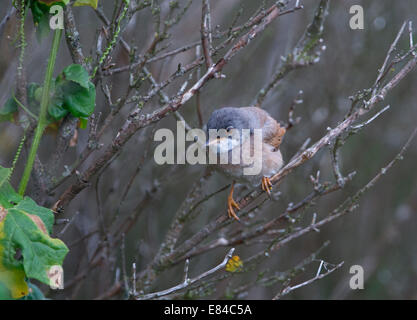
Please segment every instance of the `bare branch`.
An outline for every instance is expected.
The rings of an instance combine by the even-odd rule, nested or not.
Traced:
[[[260,33],[273,21],[279,16],[280,11],[275,3],[271,8],[269,13],[259,25],[253,26],[251,30],[243,36],[240,39],[214,66],[210,67],[207,71],[194,85],[178,98],[173,99],[173,101],[151,113],[146,115],[141,114],[141,108],[137,108],[131,112],[124,124],[118,132],[115,138],[111,144],[102,155],[83,172],[80,179],[69,187],[60,198],[57,204],[60,207],[65,207],[74,197],[88,186],[88,181],[110,160],[137,131],[165,117],[172,112],[176,111],[195,95],[207,82],[213,78],[216,73],[220,72],[224,67],[237,53],[248,45],[250,41]]]
[[[211,56],[212,48],[212,42],[211,23],[211,19],[210,4],[209,0],[203,0],[202,6],[202,10],[201,33],[201,44],[202,46],[207,68],[208,69],[213,65],[213,61]]]
[[[376,80],[374,84],[374,90],[373,94],[375,94],[377,87],[381,79],[382,79],[386,69],[386,66],[390,58],[393,51],[394,51],[399,40],[404,31],[406,24],[406,22],[404,22],[396,36],[394,40],[389,49],[382,66],[379,70],[379,72]]]
[[[376,104],[384,99],[388,92],[394,88],[417,64],[417,59],[413,58],[380,90],[368,100],[363,103],[364,107],[356,110],[336,127],[330,130],[320,139],[314,144],[290,160],[277,174],[270,178],[271,182],[274,184],[280,183],[284,178],[296,168],[303,164],[315,156],[319,150],[328,145],[347,130],[352,130],[351,127],[358,118],[371,110]],[[230,223],[227,218],[227,214],[222,214],[213,221],[207,225],[177,248],[174,253],[163,256],[163,260],[158,265],[174,261],[186,255],[188,257],[187,252],[195,250],[196,245],[200,243],[210,235],[213,231],[226,224]],[[248,206],[264,192],[255,190],[238,201],[241,211]],[[308,230],[312,230],[320,226],[318,221],[318,224],[310,226]],[[141,275],[147,277],[144,273]],[[330,220],[334,219],[333,215]]]
[[[269,92],[290,72],[298,68],[307,66],[319,62],[320,51],[315,52],[316,48],[321,42],[321,37],[323,33],[323,28],[325,19],[328,13],[328,0],[321,0],[319,5],[315,13],[312,23],[307,28],[295,47],[286,57],[281,58],[282,62],[270,80],[259,92],[254,103],[257,106],[261,106]],[[296,5],[291,12],[303,8],[297,1]]]
[[[273,300],[277,300],[295,290],[308,285],[327,276],[343,266],[344,262],[339,263],[339,264],[323,273],[321,273],[322,267],[322,265],[327,262],[321,261],[319,268],[315,277],[304,282],[293,286],[288,286],[286,287],[273,298]]]
[[[227,263],[232,256],[235,249],[232,247],[226,255],[222,262],[218,265],[194,278],[189,279],[187,276],[188,270],[188,263],[186,263],[185,272],[186,270],[185,280],[180,284],[171,288],[158,292],[146,294],[147,295],[140,295],[135,298],[141,300],[145,300],[158,298],[175,292],[183,289],[223,269],[224,269]]]

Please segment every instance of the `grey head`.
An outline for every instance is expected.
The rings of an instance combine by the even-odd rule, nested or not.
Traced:
[[[207,124],[207,130],[214,129],[218,130],[223,129],[227,129],[231,128],[240,130],[243,129],[254,129],[254,120],[248,112],[245,112],[245,108],[229,107],[225,107],[216,110],[213,112]]]
[[[252,135],[254,131],[253,129],[259,128],[259,119],[250,108],[244,107],[239,108],[233,107],[225,107],[215,110],[212,114],[207,124],[207,137],[206,146],[211,148],[216,147],[215,152],[220,153],[229,152],[237,146],[242,144],[243,141],[248,138],[247,133],[242,129],[249,129],[250,135]]]

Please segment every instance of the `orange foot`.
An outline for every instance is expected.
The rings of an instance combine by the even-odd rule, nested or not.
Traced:
[[[268,193],[269,196],[271,196],[272,184],[269,178],[267,177],[263,177],[262,180],[262,190],[263,190]]]
[[[228,197],[228,203],[227,205],[229,218],[233,218],[238,221],[240,221],[239,217],[236,214],[234,210],[235,207],[238,210],[240,210],[240,208],[233,198],[234,186],[235,182],[233,182],[232,185],[231,190]]]

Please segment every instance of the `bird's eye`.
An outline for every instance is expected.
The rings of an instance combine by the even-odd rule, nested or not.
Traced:
[[[232,126],[228,126],[226,129],[227,132],[230,132],[231,128],[232,129],[234,128]]]

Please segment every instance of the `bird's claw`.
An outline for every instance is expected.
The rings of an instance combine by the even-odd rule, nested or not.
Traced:
[[[235,220],[240,221],[239,217],[236,214],[234,208],[238,210],[240,210],[240,208],[239,206],[233,198],[234,184],[233,182],[231,190],[228,197],[227,210],[229,218],[234,218]]]
[[[268,193],[269,196],[271,196],[272,184],[269,178],[267,177],[263,177],[262,180],[262,190],[263,190]]]
[[[240,209],[239,205],[235,202],[233,198],[229,198],[228,201],[228,212],[229,218],[233,218],[238,221],[240,220],[238,216],[236,214],[234,210],[235,207],[237,210],[241,210]]]

